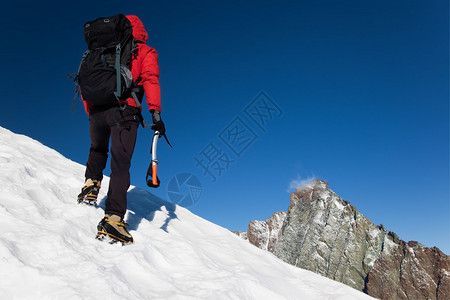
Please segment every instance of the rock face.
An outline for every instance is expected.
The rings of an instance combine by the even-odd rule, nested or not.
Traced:
[[[250,243],[262,249],[274,252],[275,246],[277,244],[286,215],[286,212],[279,212],[272,215],[270,219],[265,221],[251,221],[248,226],[247,237]]]
[[[436,248],[428,248],[416,242],[407,243],[399,239],[394,233],[374,224],[347,201],[343,200],[329,189],[328,183],[320,180],[316,180],[292,193],[290,206],[287,213],[276,213],[268,221],[250,221],[247,234],[249,242],[263,249],[270,251],[283,260],[291,264],[317,273],[343,283],[381,299],[450,299],[450,258]]]
[[[450,262],[449,257],[444,254],[436,247],[430,248],[425,247],[416,242],[410,242],[398,241],[397,247],[388,254],[383,252],[377,260],[368,275],[365,292],[372,296],[382,299],[450,299],[450,272],[449,274]]]

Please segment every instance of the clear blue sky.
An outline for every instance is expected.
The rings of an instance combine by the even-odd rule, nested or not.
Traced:
[[[74,85],[65,77],[77,69],[81,55],[85,49],[82,27],[87,20],[118,13],[135,14],[142,19],[149,33],[149,44],[159,52],[163,111],[162,115],[174,151],[160,140],[159,150],[161,187],[153,192],[167,200],[167,182],[180,171],[195,174],[204,188],[199,201],[189,209],[196,214],[232,230],[244,230],[251,219],[265,220],[274,212],[288,210],[290,182],[312,177],[328,181],[332,189],[375,223],[395,232],[404,240],[417,240],[427,246],[436,246],[450,255],[449,234],[449,21],[447,1],[310,1],[134,1],[74,1],[70,2],[22,1],[16,6],[12,1],[2,5],[2,66],[1,79],[3,107],[0,111],[0,125],[18,133],[26,134],[77,162],[84,164],[89,151],[88,120],[79,101],[75,113],[71,113]],[[149,161],[151,131],[141,129],[132,167],[132,184],[145,188],[145,174]],[[263,90],[280,109],[259,128],[244,111]],[[213,150],[212,145],[220,151],[222,157],[232,161],[215,181],[197,165],[193,157],[202,158]],[[234,152],[223,143],[227,139],[237,147]]]

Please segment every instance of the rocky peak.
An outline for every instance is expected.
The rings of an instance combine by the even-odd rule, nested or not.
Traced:
[[[329,187],[328,183],[324,181],[320,180],[314,180],[301,187],[297,188],[295,193],[291,193],[290,200],[290,205],[288,211],[300,201],[304,202],[304,204],[319,205],[320,209],[324,208],[329,205],[332,205],[340,209],[345,207],[350,204],[349,202],[343,200],[336,195]],[[354,209],[353,205],[350,207]]]
[[[341,198],[330,189],[327,181],[315,180],[296,190],[290,197],[290,203],[287,213],[276,213],[268,221],[250,221],[247,234],[249,242],[263,249],[273,252],[276,256],[289,263],[341,282],[381,299],[450,299],[450,273],[449,268],[450,258],[436,248],[428,248],[415,241],[407,243],[403,241],[394,233],[374,224],[351,204]]]

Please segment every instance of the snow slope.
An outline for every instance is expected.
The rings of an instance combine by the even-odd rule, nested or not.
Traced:
[[[217,299],[371,299],[370,297],[351,288],[315,274],[286,264],[271,254],[255,247],[226,230],[199,217],[180,207],[156,197],[145,190],[132,187],[129,191],[129,211],[126,217],[130,230],[136,241],[134,245],[123,247],[94,240],[96,225],[103,215],[106,187],[101,190],[99,207],[91,207],[77,204],[75,199],[83,183],[84,167],[64,157],[55,151],[25,136],[15,134],[0,127],[0,285],[0,299]],[[103,186],[108,187],[108,178],[104,178]]]

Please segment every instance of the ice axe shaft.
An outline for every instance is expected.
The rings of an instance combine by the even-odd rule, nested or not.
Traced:
[[[146,176],[147,185],[150,187],[155,188],[159,187],[160,183],[160,181],[157,175],[157,166],[159,162],[157,158],[157,144],[159,136],[159,131],[155,131],[152,141],[151,153],[152,155],[152,160],[147,172],[147,178]],[[149,175],[151,179],[149,181]]]

